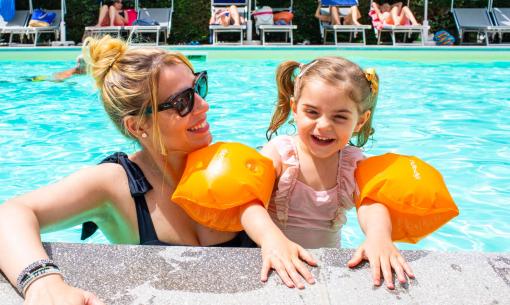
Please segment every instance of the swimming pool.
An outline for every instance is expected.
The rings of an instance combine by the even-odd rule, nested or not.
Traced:
[[[390,49],[344,50],[337,49],[251,50],[231,48],[216,52],[212,50],[183,51],[194,55],[192,61],[197,70],[208,69],[210,84],[209,102],[211,106],[208,118],[215,141],[237,141],[256,147],[265,144],[265,130],[269,122],[276,93],[274,74],[277,64],[285,58],[299,59],[306,62],[319,55],[332,54],[343,55],[365,67],[375,67],[381,79],[378,107],[375,113],[375,140],[366,146],[367,155],[378,155],[389,151],[418,156],[440,170],[460,210],[460,215],[438,231],[416,245],[400,244],[401,249],[498,251],[510,251],[510,157],[510,51],[499,49],[492,53],[478,49],[455,51],[413,50],[399,51]],[[82,167],[96,163],[113,151],[133,152],[136,145],[119,135],[104,113],[89,77],[79,76],[62,83],[25,81],[26,77],[51,73],[72,67],[78,49],[61,51],[0,51],[0,97],[0,183],[3,187],[0,197],[0,203],[11,197],[55,181]],[[356,247],[363,238],[352,210],[342,233],[343,247]],[[43,241],[79,242],[80,229],[76,228],[43,235]],[[102,234],[96,234],[90,242],[106,242]]]

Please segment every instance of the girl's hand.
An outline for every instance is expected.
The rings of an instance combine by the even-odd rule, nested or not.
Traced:
[[[37,304],[52,305],[58,305],[62,304],[69,305],[105,305],[95,295],[90,292],[70,286],[64,282],[60,275],[49,275],[37,280],[30,285],[27,290],[24,305],[33,305]]]
[[[309,284],[315,284],[315,279],[303,262],[304,261],[312,266],[317,266],[317,263],[313,257],[303,248],[299,245],[289,240],[283,236],[270,238],[261,244],[261,248],[263,263],[261,273],[261,281],[265,282],[268,278],[268,274],[271,268],[276,270],[276,271],[284,283],[290,288],[298,287],[299,289],[303,289],[304,285],[301,279],[302,276]]]
[[[370,264],[372,272],[374,285],[378,286],[381,284],[380,277],[381,269],[386,285],[389,289],[394,289],[392,268],[395,272],[400,283],[406,283],[406,273],[409,278],[414,278],[414,275],[410,267],[391,240],[380,236],[368,236],[364,243],[359,247],[351,259],[348,263],[348,267],[352,268],[356,266],[363,260],[368,260]]]

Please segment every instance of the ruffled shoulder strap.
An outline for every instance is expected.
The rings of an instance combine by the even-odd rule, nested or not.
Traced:
[[[337,187],[339,203],[338,209],[335,217],[332,223],[333,227],[341,227],[346,222],[345,211],[355,206],[355,197],[357,193],[359,193],[355,179],[354,173],[357,166],[357,163],[365,158],[360,148],[352,146],[347,146],[339,152],[340,153],[337,174]]]
[[[342,195],[349,198],[349,203],[348,208],[354,207],[354,199],[356,195],[359,191],[356,183],[354,173],[357,167],[357,163],[365,158],[364,154],[360,148],[352,146],[346,146],[342,151],[343,156],[342,158],[342,162],[340,162],[338,172],[339,185],[341,186]]]
[[[275,147],[282,161],[282,172],[279,177],[277,187],[274,192],[273,196],[273,200],[276,210],[276,214],[277,218],[284,227],[288,218],[288,212],[291,195],[296,183],[299,172],[299,161],[295,143],[292,136],[285,135],[283,136],[279,136],[270,141]]]

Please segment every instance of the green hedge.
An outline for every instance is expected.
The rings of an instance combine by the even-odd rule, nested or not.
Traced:
[[[175,7],[171,34],[168,44],[185,44],[193,40],[208,44],[209,38],[208,22],[210,11],[210,0],[174,0]],[[80,43],[84,26],[93,25],[97,22],[99,4],[97,0],[66,0],[67,6],[66,24],[67,28],[67,39]],[[300,42],[307,40],[314,44],[320,44],[321,40],[318,23],[313,16],[317,5],[317,0],[294,0],[294,23],[299,27],[295,34],[295,42]],[[429,22],[432,32],[442,29],[447,29],[451,34],[457,35],[454,22],[449,12],[451,0],[429,0]],[[60,9],[60,0],[33,0],[34,8],[42,7],[48,9]],[[455,7],[482,7],[487,5],[487,0],[455,0]],[[412,9],[420,22],[423,17],[423,6],[424,0],[410,0]],[[152,7],[163,7],[168,6],[169,0],[140,0],[141,6]],[[367,14],[370,2],[369,0],[359,0],[362,14],[362,23],[369,24],[370,20]],[[16,0],[16,9],[28,9],[28,0]],[[258,3],[276,6],[283,0],[265,0]],[[508,6],[508,0],[494,0],[494,6]],[[369,43],[374,43],[375,38],[372,31],[369,31]],[[125,1],[128,7],[132,7],[134,1]]]

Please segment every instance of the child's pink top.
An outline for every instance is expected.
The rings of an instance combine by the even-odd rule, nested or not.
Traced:
[[[345,211],[353,207],[355,195],[358,191],[354,176],[354,172],[357,162],[365,158],[358,147],[347,146],[339,152],[339,161],[337,173],[337,183],[335,187],[329,190],[321,191],[316,191],[309,186],[297,179],[300,171],[299,161],[294,138],[290,136],[278,136],[271,141],[281,157],[282,163],[282,171],[277,186],[273,192],[269,207],[269,212],[273,220],[288,238],[306,248],[333,247],[340,247],[340,228],[346,221]]]

